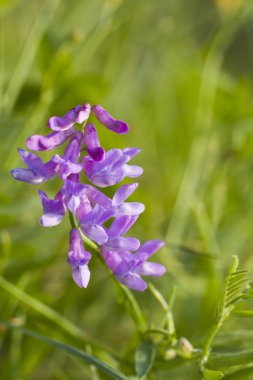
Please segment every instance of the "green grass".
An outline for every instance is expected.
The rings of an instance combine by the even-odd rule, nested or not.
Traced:
[[[118,137],[99,127],[100,140],[105,148],[131,146],[141,147],[142,152],[134,161],[145,169],[132,200],[144,202],[147,208],[132,231],[142,241],[155,238],[163,238],[168,245],[155,257],[167,267],[167,275],[152,282],[172,309],[178,337],[186,337],[194,347],[202,348],[215,317],[217,305],[223,290],[224,277],[235,253],[239,256],[240,265],[252,275],[253,263],[252,249],[253,245],[253,104],[252,89],[253,39],[252,34],[253,6],[246,0],[241,8],[226,11],[213,1],[189,0],[72,0],[42,1],[6,0],[0,2],[0,156],[1,161],[0,182],[0,336],[0,377],[4,380],[51,380],[108,379],[108,375],[98,372],[93,365],[98,359],[128,376],[135,374],[134,355],[139,342],[133,315],[129,311],[132,296],[116,289],[110,275],[94,254],[91,263],[92,275],[88,289],[79,289],[72,280],[67,262],[69,220],[65,220],[59,227],[44,229],[38,225],[41,207],[36,187],[13,181],[9,173],[12,168],[22,166],[16,148],[25,146],[26,137],[34,133],[47,134],[47,119],[53,115],[62,115],[75,105],[86,101],[101,104],[117,117],[130,123],[130,134]],[[234,318],[229,320],[214,340],[214,351],[231,352],[235,349],[252,350],[252,318]],[[170,345],[157,351],[153,369],[146,377],[151,380],[172,380],[197,379],[198,372],[195,358],[187,359],[181,357],[165,362],[162,355]],[[149,289],[144,293],[135,295],[150,330],[156,328],[164,318],[164,309]],[[83,363],[82,357],[68,356],[66,351],[59,349],[58,343],[95,357],[95,362]],[[40,187],[52,196],[60,184],[50,182]],[[241,368],[241,379],[252,379],[252,364]],[[12,328],[17,323],[25,329]],[[226,378],[240,378],[231,373]],[[156,343],[161,338],[158,333],[155,337]],[[44,344],[37,336],[44,337]]]

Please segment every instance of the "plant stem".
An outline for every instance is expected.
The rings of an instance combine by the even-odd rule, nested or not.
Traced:
[[[218,331],[220,327],[220,322],[219,320],[216,324],[215,323],[211,329],[205,344],[203,350],[202,355],[202,359],[200,365],[200,367],[202,370],[205,364],[208,360],[210,353],[210,348],[212,344],[214,338]]]

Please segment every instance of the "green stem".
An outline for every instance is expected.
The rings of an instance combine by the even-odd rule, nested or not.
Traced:
[[[147,336],[155,334],[158,334],[163,335],[167,337],[169,336],[169,332],[165,329],[157,328],[154,328],[146,330],[143,334],[144,337]]]
[[[202,355],[202,359],[200,364],[200,368],[203,369],[208,360],[210,353],[210,348],[212,344],[213,340],[217,333],[220,327],[220,325],[219,320],[211,329],[205,344],[203,350]]]
[[[70,223],[73,229],[74,228],[78,228],[78,223],[76,218],[71,212],[70,210],[69,212],[69,217]]]

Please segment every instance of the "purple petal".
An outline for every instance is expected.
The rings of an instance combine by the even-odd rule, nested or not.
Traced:
[[[62,117],[55,116],[50,118],[48,121],[48,127],[53,130],[58,131],[63,131],[68,129],[72,127],[74,123],[82,123],[89,118],[90,112],[90,105],[87,103],[81,106],[79,105],[72,109]]]
[[[95,161],[89,157],[88,156],[84,156],[81,161],[81,163],[83,167],[84,171],[88,178],[90,178],[92,176],[94,168],[96,167],[96,161]]]
[[[125,165],[123,166],[124,174],[127,177],[134,178],[138,177],[143,174],[143,170],[140,166],[132,165]]]
[[[73,174],[77,174],[81,172],[82,170],[82,166],[79,164],[75,164],[70,161],[66,161],[60,166],[59,175],[63,180],[69,179],[69,176]]]
[[[44,175],[43,164],[42,160],[37,156],[22,149],[18,149],[19,154],[21,158],[29,169],[33,171],[34,173]]]
[[[144,262],[137,266],[134,272],[140,275],[157,277],[155,276],[161,276],[166,272],[166,268],[162,265],[157,263],[148,262]]]
[[[111,170],[110,166],[106,166],[103,161],[105,160],[97,162],[93,160],[86,156],[85,156],[82,161],[83,168],[86,175],[93,184],[97,186],[102,188],[116,184],[120,182],[124,177],[124,172],[123,170],[119,170],[115,172],[111,171]],[[100,168],[96,165],[101,164]]]
[[[16,180],[21,181],[32,184],[40,184],[48,180],[47,179],[45,176],[43,176],[34,174],[31,170],[22,168],[16,168],[11,171],[11,174]]]
[[[84,265],[80,266],[72,267],[72,277],[75,283],[81,288],[86,288],[89,282],[90,278],[90,271],[87,265]]]
[[[75,131],[75,127],[72,127],[68,129],[63,131],[58,132],[54,132],[46,136],[36,135],[34,135],[28,138],[26,144],[29,149],[37,151],[41,151],[50,150],[64,143],[69,137],[73,135]]]
[[[110,270],[111,269],[114,272],[118,266],[119,266],[122,261],[122,259],[118,253],[114,251],[111,251],[107,250],[103,245],[101,251],[103,257],[104,257],[106,264]]]
[[[105,231],[102,226],[96,225],[85,225],[81,224],[81,228],[84,233],[89,239],[93,240],[98,244],[100,245],[105,243],[107,241],[108,237]]]
[[[101,173],[97,174],[95,174],[89,178],[92,183],[97,186],[103,188],[117,184],[122,180],[124,179],[124,174],[123,170],[121,170],[119,171],[110,173],[106,173],[102,174]]]
[[[114,216],[114,210],[110,209],[106,210],[102,207],[97,204],[90,212],[83,215],[79,218],[80,223],[89,225],[90,224],[95,224],[100,225]]]
[[[126,199],[133,193],[138,186],[138,183],[134,183],[132,184],[124,185],[122,186],[118,189],[113,197],[112,201],[112,205],[113,207],[121,205],[124,201]]]
[[[136,255],[138,255],[144,253],[148,255],[148,257],[152,256],[153,254],[163,247],[165,243],[162,240],[158,239],[154,239],[156,240],[152,240],[148,241],[141,245],[141,246],[136,253]]]
[[[129,288],[132,289],[139,291],[143,291],[147,288],[147,284],[146,283],[138,274],[132,273],[121,277],[117,277],[120,282]]]
[[[81,197],[85,196],[85,186],[80,183],[68,180],[65,180],[65,184],[62,190],[65,195],[65,202],[69,210],[74,214],[75,214],[81,202]]]
[[[87,156],[83,158],[82,163],[85,173],[91,182],[96,185],[100,187],[105,187],[113,185],[119,182],[124,178],[124,174],[123,165],[126,160],[125,160],[120,149],[111,149],[110,151],[106,152],[104,160],[97,162],[88,157]],[[124,162],[116,168],[114,167],[123,157]]]
[[[50,179],[54,177],[57,173],[59,170],[59,163],[58,163],[54,160],[54,156],[53,155],[52,159],[43,165],[43,169],[47,178]]]
[[[85,196],[86,194],[86,189],[85,185],[82,184],[78,182],[72,181],[67,179],[66,181],[65,179],[65,184],[63,190],[66,195],[72,195]]]
[[[120,155],[122,156],[117,159],[115,157],[115,160],[111,162],[111,170],[115,171],[121,169],[122,171],[122,167],[130,160],[126,157],[128,156]]]
[[[76,163],[79,156],[82,143],[83,135],[81,131],[77,131],[71,139],[66,148],[63,156],[64,160],[74,162],[72,163]]]
[[[43,164],[42,160],[37,156],[22,149],[18,149],[21,158],[27,166],[29,170],[25,169],[16,169],[11,172],[14,177],[18,180],[24,181],[29,183],[36,184],[44,182],[54,177],[58,171],[59,167],[58,163],[54,161],[54,157],[49,161],[47,163]]]
[[[80,204],[80,197],[75,195],[71,195],[67,197],[66,196],[65,202],[67,207],[71,212],[71,213],[75,215],[78,208]]]
[[[90,155],[90,157],[96,161],[100,161],[104,159],[105,155],[105,151],[104,150],[100,145],[99,139],[96,130],[95,126],[91,123],[89,123],[85,126],[84,133],[84,140],[88,154]]]
[[[112,223],[109,230],[109,235],[110,239],[113,238],[120,236],[123,236],[132,226],[135,222],[137,220],[138,216],[127,216],[125,215],[115,219]]]
[[[128,157],[128,161],[129,160],[135,156],[139,153],[140,153],[141,149],[137,148],[124,148],[123,151],[124,155]]]
[[[43,208],[44,214],[40,219],[40,223],[44,226],[46,227],[50,227],[59,224],[61,221],[66,212],[66,207],[63,201],[62,194],[58,193],[54,200],[50,200],[47,196],[43,191],[39,190],[39,196],[40,196]]]
[[[76,211],[76,215],[79,220],[80,220],[85,217],[84,216],[92,211],[92,208],[88,198],[84,195],[80,196],[80,204],[77,210]]]
[[[124,276],[132,271],[136,265],[134,260],[131,261],[131,259],[129,260],[125,260],[125,256],[120,263],[114,271],[114,274],[117,276]],[[134,256],[132,253],[131,256]]]
[[[128,203],[123,203],[123,204],[119,206],[115,212],[115,217],[117,217],[125,215],[132,216],[141,214],[145,209],[145,207],[142,203],[136,202],[126,202]]]
[[[140,244],[139,240],[135,238],[129,237],[117,237],[113,239],[109,239],[105,244],[105,247],[110,250],[119,250],[123,249],[131,251],[134,251],[139,248]]]
[[[78,183],[80,182],[80,177],[78,173],[71,173],[68,177],[67,179],[73,182]]]
[[[57,225],[61,223],[63,216],[58,214],[52,213],[45,213],[45,214],[41,216],[39,221],[42,226],[45,227],[52,227]]]
[[[95,105],[91,108],[94,114],[100,123],[104,125],[108,129],[120,134],[124,134],[128,132],[128,126],[125,122],[118,120],[114,119],[107,111],[100,106],[99,105]]]
[[[111,205],[111,199],[108,197],[103,193],[97,189],[92,186],[88,185],[86,185],[86,193],[88,198],[92,205],[93,206],[95,206],[97,203],[106,209],[110,207]]]
[[[91,256],[90,252],[86,251],[84,247],[81,235],[79,231],[79,230],[74,228],[70,231],[69,246],[68,260],[67,260],[70,265],[74,265],[74,266],[87,264],[91,257]]]

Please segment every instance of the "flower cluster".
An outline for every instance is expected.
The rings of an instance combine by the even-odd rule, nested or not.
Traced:
[[[90,104],[86,103],[75,107],[62,117],[51,117],[48,121],[48,127],[53,131],[46,136],[38,135],[33,135],[27,139],[27,148],[34,151],[48,151],[68,142],[63,155],[54,154],[48,162],[44,163],[38,156],[25,150],[19,149],[19,153],[27,168],[17,168],[11,171],[12,176],[18,180],[33,184],[40,184],[58,175],[64,184],[53,199],[49,199],[46,193],[39,189],[39,194],[43,208],[43,214],[40,219],[40,224],[45,227],[51,227],[59,224],[68,210],[74,222],[70,235],[68,262],[72,270],[72,276],[78,287],[87,287],[91,275],[87,264],[91,258],[91,253],[85,250],[82,237],[84,235],[95,242],[100,247],[100,251],[108,267],[120,282],[130,288],[141,291],[146,290],[147,284],[140,276],[160,276],[165,272],[165,268],[160,264],[146,261],[164,244],[161,240],[152,240],[140,245],[139,239],[124,236],[144,210],[144,204],[137,202],[126,202],[127,198],[134,192],[138,185],[137,183],[127,184],[119,187],[111,199],[98,189],[117,184],[126,177],[135,178],[140,176],[143,172],[142,167],[127,164],[140,150],[135,148],[113,149],[106,151],[101,147],[95,126],[89,120],[91,110],[98,121],[111,131],[121,134],[128,133],[128,126],[125,122],[115,119],[104,109],[100,105],[95,105],[91,108]],[[89,181],[95,186],[80,181],[81,172],[85,174]],[[104,223],[111,219],[113,220],[109,228],[105,227]],[[83,150],[86,154],[80,157]]]

